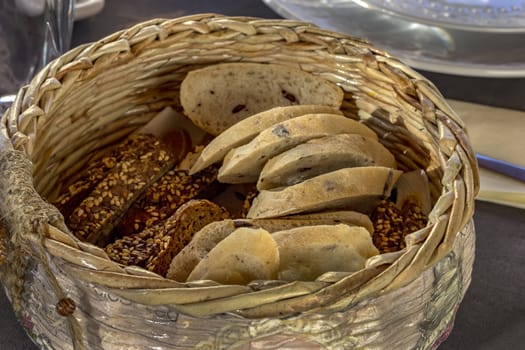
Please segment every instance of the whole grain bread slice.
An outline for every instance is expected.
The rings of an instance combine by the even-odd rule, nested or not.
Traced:
[[[160,250],[158,253],[151,255],[146,263],[146,268],[163,276],[165,276],[168,270],[173,257],[183,249],[191,240],[194,234],[211,222],[227,219],[230,217],[229,213],[222,207],[206,199],[196,199],[189,201],[180,207],[175,213],[172,218],[167,220],[164,225],[163,229],[165,233],[160,244]]]
[[[196,232],[211,222],[229,218],[229,214],[225,209],[210,201],[203,199],[192,199],[182,205],[167,219],[138,233],[124,237],[107,246],[105,250],[111,259],[124,265],[137,265],[164,276],[168,269],[173,257],[189,243]]]
[[[217,135],[239,121],[249,116],[274,107],[282,106],[308,104],[327,105],[337,108],[341,106],[343,98],[343,90],[335,84],[321,77],[290,66],[271,64],[237,62],[211,65],[201,69],[190,71],[181,84],[180,98],[185,114],[198,126],[212,135]]]

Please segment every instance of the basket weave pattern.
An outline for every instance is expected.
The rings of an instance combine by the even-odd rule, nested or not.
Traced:
[[[175,19],[156,19],[116,33],[97,42],[75,48],[46,66],[17,96],[13,105],[0,120],[0,208],[5,228],[0,236],[0,275],[23,325],[43,348],[70,349],[120,348],[139,349],[159,347],[216,349],[250,346],[282,346],[305,348],[306,343],[337,349],[368,346],[378,348],[434,348],[448,334],[457,308],[469,284],[474,252],[473,201],[479,187],[477,167],[463,124],[431,82],[386,53],[363,41],[292,20],[267,20],[205,14]],[[382,143],[394,153],[401,170],[425,169],[430,180],[434,205],[426,227],[406,237],[407,249],[370,259],[365,269],[352,275],[333,273],[313,282],[258,283],[247,286],[229,286],[203,282],[183,284],[167,280],[138,268],[120,266],[109,260],[102,249],[80,242],[69,234],[58,211],[48,204],[86,163],[87,155],[115,143],[142,125],[168,105],[180,110],[179,86],[188,71],[213,63],[237,61],[273,63],[297,67],[335,82],[346,91],[342,110],[348,117],[361,120],[377,132]],[[55,305],[68,298],[77,306],[70,315],[60,316]]]

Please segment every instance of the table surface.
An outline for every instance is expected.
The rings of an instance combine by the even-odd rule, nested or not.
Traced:
[[[525,276],[522,271],[525,264],[525,212],[519,209],[481,202],[476,202],[476,210],[474,218],[477,232],[476,257],[471,285],[458,312],[453,332],[439,349],[447,350],[522,349],[525,343]],[[175,17],[194,13],[211,12],[229,15],[241,15],[274,18],[280,17],[261,1],[251,0],[238,1],[234,0],[179,0],[175,1],[149,0],[107,0],[104,10],[98,15],[75,23],[73,38],[73,45],[96,40],[115,31],[146,19],[160,17]],[[470,78],[426,72],[421,72],[438,86],[446,97],[480,103],[525,110],[525,78],[515,79],[498,79]],[[0,294],[0,350],[35,350],[36,348],[18,324],[3,290]]]

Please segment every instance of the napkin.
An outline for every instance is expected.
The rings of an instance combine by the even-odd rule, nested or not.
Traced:
[[[475,152],[516,164],[525,167],[525,112],[453,100],[448,100],[449,105],[465,122],[470,139]],[[480,191],[476,199],[525,209],[525,183],[486,169],[480,168]]]

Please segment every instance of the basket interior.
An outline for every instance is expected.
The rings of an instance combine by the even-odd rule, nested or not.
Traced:
[[[362,42],[342,38],[338,40],[326,35],[299,35],[292,40],[280,35],[277,41],[275,32],[288,29],[269,25],[255,35],[246,35],[225,28],[212,34],[196,32],[190,23],[184,31],[180,28],[168,38],[161,39],[159,35],[99,56],[93,54],[92,45],[79,53],[74,60],[85,62],[86,68],[61,66],[58,73],[63,81],[60,89],[41,92],[46,108],[46,118],[34,131],[31,157],[34,164],[34,184],[39,193],[48,200],[53,200],[57,195],[86,164],[95,151],[111,146],[148,121],[166,106],[182,111],[179,99],[179,87],[187,72],[210,64],[240,61],[279,64],[293,66],[323,77],[341,86],[345,92],[342,110],[347,117],[362,120],[378,134],[380,140],[395,156],[401,170],[424,169],[429,176],[433,201],[440,196],[443,163],[436,138],[439,133],[437,127],[425,122],[411,77],[372,56],[374,48]],[[119,35],[126,37],[126,32]],[[400,81],[407,86],[400,86]]]

